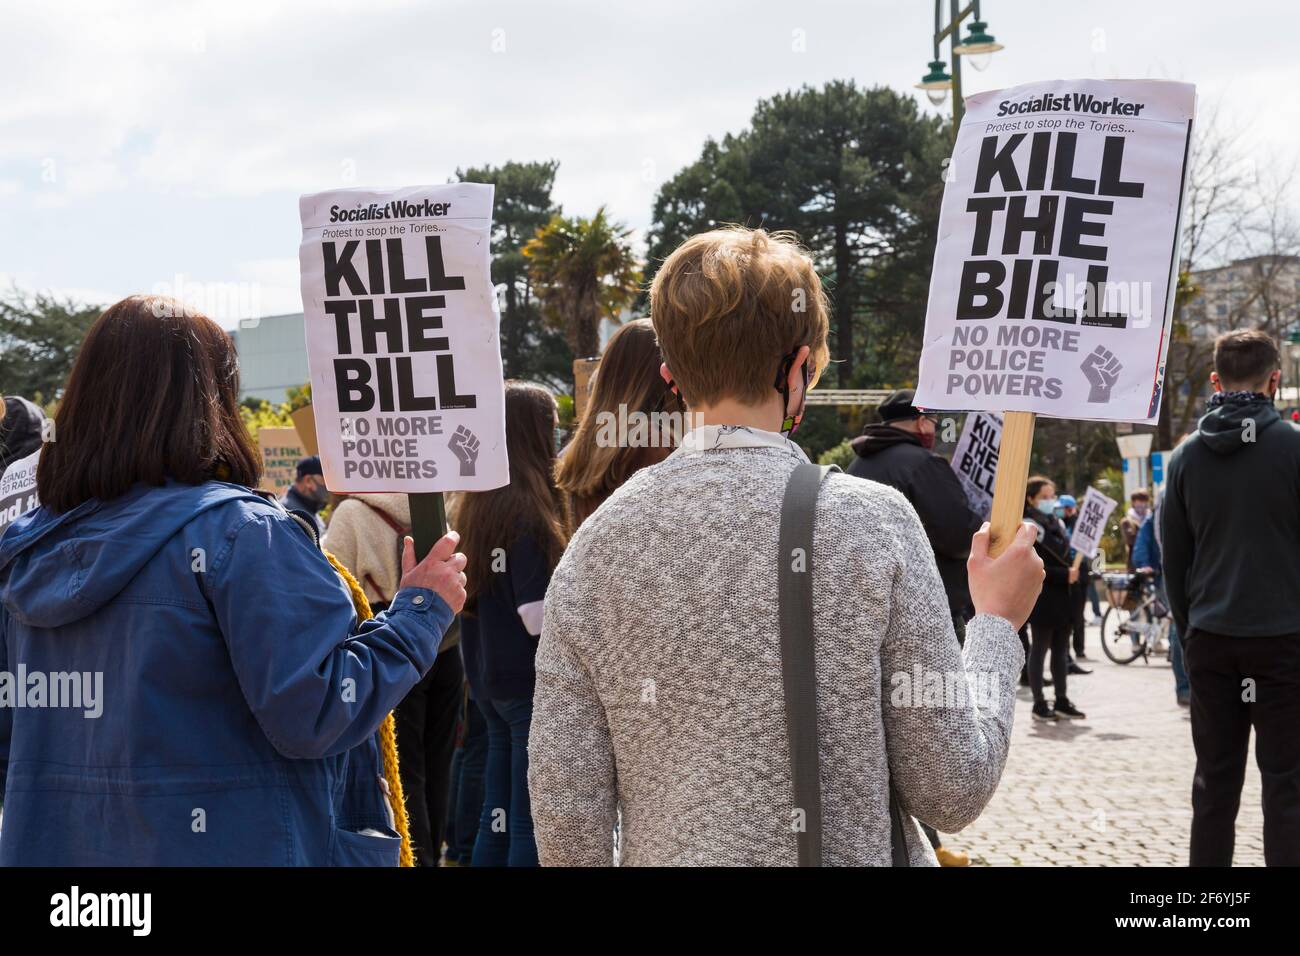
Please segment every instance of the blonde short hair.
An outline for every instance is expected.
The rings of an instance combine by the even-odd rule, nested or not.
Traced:
[[[733,226],[695,235],[676,248],[655,276],[650,291],[651,317],[664,360],[687,403],[711,405],[726,397],[750,405],[761,403],[772,394],[782,358],[806,345],[810,348],[809,364],[813,382],[828,363],[828,304],[813,264],[794,234]]]

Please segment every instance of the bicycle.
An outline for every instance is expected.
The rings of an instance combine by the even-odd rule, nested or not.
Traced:
[[[1130,573],[1093,573],[1093,579],[1104,579],[1110,605],[1101,620],[1101,641],[1103,652],[1116,664],[1125,665],[1141,657],[1148,663],[1152,654],[1159,653],[1162,645],[1168,653],[1171,616],[1155,584],[1154,575],[1138,571]]]

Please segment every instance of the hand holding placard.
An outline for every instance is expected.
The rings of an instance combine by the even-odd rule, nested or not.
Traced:
[[[1032,525],[1023,522],[1013,535],[1009,535],[1000,557],[991,553],[990,525],[986,523],[973,538],[971,552],[967,562],[968,580],[973,605],[977,614],[990,614],[1007,619],[1017,630],[1024,624],[1037,601],[1045,574],[1043,562],[1035,550],[1036,532]]]
[[[466,577],[464,570],[467,564],[467,556],[455,550],[461,538],[457,532],[451,531],[440,537],[423,559],[417,562],[414,540],[409,536],[403,539],[402,562],[402,575],[398,588],[425,588],[433,591],[446,602],[454,613],[460,613],[466,599]]]

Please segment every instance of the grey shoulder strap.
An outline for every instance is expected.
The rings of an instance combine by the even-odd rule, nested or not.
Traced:
[[[791,474],[784,493],[781,516],[778,585],[782,668],[795,810],[803,812],[802,829],[797,831],[799,867],[821,866],[822,830],[818,742],[820,737],[818,728],[811,578],[816,504],[821,482],[831,467],[800,463]]]
[[[820,737],[818,725],[812,581],[814,536],[817,498],[824,477],[838,467],[801,464],[791,473],[783,498],[779,537],[778,595],[783,680],[795,808],[803,813],[803,827],[797,834],[799,867],[814,867],[822,864],[822,809],[818,744]],[[894,866],[909,866],[901,812],[891,784],[890,797],[892,861]]]

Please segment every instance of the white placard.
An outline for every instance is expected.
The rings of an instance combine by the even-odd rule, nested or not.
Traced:
[[[980,412],[967,415],[950,463],[964,490],[971,510],[983,519],[988,519],[991,511],[1003,420],[995,413]]]
[[[1087,490],[1079,508],[1071,538],[1071,547],[1086,557],[1091,557],[1096,553],[1105,530],[1107,522],[1118,503],[1091,486]]]
[[[0,478],[0,535],[15,520],[23,514],[37,507],[39,503],[36,484],[36,472],[40,454],[39,449],[28,456],[11,463]]]
[[[915,403],[925,409],[1023,411],[1061,418],[1150,421],[1158,416],[1177,262],[1180,213],[1190,151],[1196,89],[1190,84],[1162,81],[1078,80],[1043,82],[968,96],[943,198]]]
[[[300,251],[302,292],[318,446],[327,486],[338,492],[398,492],[481,491],[509,483],[505,441],[504,390],[498,319],[490,276],[490,232],[493,186],[462,183],[386,190],[348,189],[301,196],[300,207],[303,235]]]

